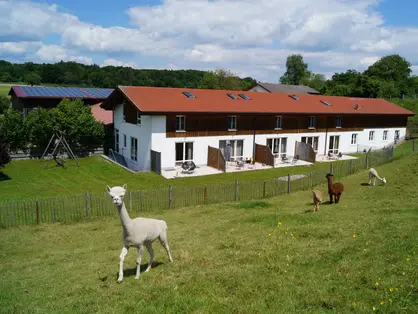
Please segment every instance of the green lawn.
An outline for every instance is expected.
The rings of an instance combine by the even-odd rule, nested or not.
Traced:
[[[121,226],[116,211],[113,217],[70,223],[20,227],[0,230],[0,307],[2,313],[327,313],[374,313],[418,313],[418,227],[418,196],[416,187],[418,183],[418,154],[409,155],[377,168],[379,174],[388,180],[387,185],[363,186],[367,179],[366,170],[341,180],[346,187],[338,205],[322,204],[319,213],[306,213],[313,208],[311,191],[297,192],[257,202],[234,203],[149,213],[144,215],[166,220],[168,227],[168,237],[174,263],[170,265],[161,246],[155,242],[155,267],[148,273],[143,273],[138,281],[134,279],[136,251],[131,249],[125,261],[125,277],[122,284],[116,283],[121,245]],[[148,254],[144,253],[143,268],[148,261]],[[326,197],[326,186],[321,184],[320,189]]]
[[[0,84],[0,96],[4,96],[7,97],[10,90],[10,86],[1,86]]]
[[[120,185],[126,183],[131,190],[153,189],[167,187],[171,184],[175,186],[191,186],[209,184],[217,184],[233,182],[237,179],[244,181],[260,180],[278,177],[290,174],[304,173],[314,170],[314,168],[302,166],[271,169],[271,170],[250,171],[184,178],[179,178],[168,180],[152,172],[140,173],[133,174],[116,165],[105,160],[99,156],[78,159],[81,166],[77,168],[74,160],[67,161],[68,168],[56,167],[53,159],[50,163],[48,169],[44,169],[47,161],[31,160],[16,160],[7,165],[3,171],[6,180],[1,181],[0,200],[29,199],[48,197],[53,197],[84,192],[86,190],[93,192],[104,192],[106,185]],[[329,164],[319,164],[315,168],[324,167],[329,167]]]

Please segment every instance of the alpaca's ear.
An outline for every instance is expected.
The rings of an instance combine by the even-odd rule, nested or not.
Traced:
[[[127,186],[128,185],[124,184],[123,187],[126,191],[127,190]]]
[[[110,193],[111,188],[107,185],[106,188],[108,193]]]

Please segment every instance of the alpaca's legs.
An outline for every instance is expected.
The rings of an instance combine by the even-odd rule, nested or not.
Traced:
[[[330,204],[334,203],[333,202],[333,194],[330,193],[329,195],[330,199]]]
[[[124,259],[128,252],[128,247],[123,247],[120,256],[120,263],[119,276],[117,281],[120,282],[123,280],[123,265]]]
[[[335,199],[335,203],[339,203],[340,198],[341,194],[341,193],[337,194],[336,193]]]
[[[149,253],[150,257],[149,263],[147,269],[144,271],[146,272],[150,271],[153,261],[154,256],[154,252],[152,246],[152,244],[150,243],[145,245],[147,246],[146,247]]]
[[[374,177],[373,180],[373,186],[375,186],[376,181],[376,177]]]
[[[136,275],[135,279],[139,279],[140,275],[141,257],[142,259],[143,246],[141,245],[139,246],[138,247],[137,258],[137,262],[136,262],[137,264]]]
[[[373,184],[372,183],[372,176],[373,178],[372,174],[369,174],[369,185]]]
[[[169,261],[172,262],[174,262],[173,261],[169,248],[166,233],[164,232],[160,234],[159,239],[159,240],[161,244],[165,249],[167,253]]]

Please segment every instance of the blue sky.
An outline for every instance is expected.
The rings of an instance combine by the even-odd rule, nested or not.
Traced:
[[[285,70],[286,57],[290,54],[302,53],[311,70],[327,76],[353,68],[361,71],[384,55],[399,53],[412,63],[414,72],[418,72],[418,57],[414,52],[418,44],[418,20],[415,16],[418,6],[418,2],[410,0],[259,0],[257,5],[251,0],[214,0],[210,1],[198,0],[135,1],[131,0],[106,1],[92,0],[0,0],[0,10],[4,16],[0,19],[0,58],[15,62],[53,62],[70,60],[89,64],[130,66],[135,68],[204,69],[228,68],[240,76],[251,76],[261,81],[276,82]]]

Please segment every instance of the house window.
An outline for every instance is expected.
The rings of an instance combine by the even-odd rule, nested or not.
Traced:
[[[185,116],[176,116],[176,131],[179,132],[184,132],[185,130]]]
[[[234,132],[237,128],[236,124],[237,120],[237,117],[235,116],[229,116],[228,119],[228,130],[233,130]]]
[[[374,137],[375,131],[370,131],[369,134],[369,141],[374,141]]]
[[[351,141],[351,145],[356,145],[357,143],[357,138],[358,134],[354,133],[353,135],[352,133]]]
[[[178,142],[180,143],[175,143],[175,165],[177,166],[181,166],[183,162],[189,161],[193,161],[193,142]]]
[[[283,137],[285,138],[273,138],[267,139],[267,145],[276,158],[286,157],[287,149],[287,138]]]
[[[395,140],[399,140],[400,136],[400,131],[399,130],[395,130],[394,140],[395,138]]]
[[[319,140],[319,136],[314,136],[316,137],[302,137],[301,140],[304,143],[310,144],[312,147],[315,153],[317,153],[318,149]]]
[[[115,150],[118,154],[119,152],[119,130],[117,129],[115,129]]]
[[[141,125],[141,115],[139,111],[137,111],[137,116],[136,123],[137,125]]]
[[[137,138],[131,137],[131,160],[136,161],[137,161]]]
[[[226,161],[232,161],[241,160],[243,157],[243,140],[220,140],[219,143],[219,148],[221,151]]]
[[[282,118],[281,116],[277,116],[276,119],[276,125],[275,129],[277,130],[281,130],[282,128]]]
[[[309,123],[308,128],[310,129],[314,129],[315,127],[315,118],[314,116],[310,116],[309,119]]]
[[[339,150],[339,144],[340,136],[330,136],[329,149],[328,153],[337,154],[338,154]]]
[[[337,117],[336,118],[336,128],[341,128],[342,122],[341,121],[341,117],[339,116]]]
[[[383,133],[383,141],[389,140],[388,139],[388,130],[384,130]]]
[[[125,133],[124,136],[124,147],[127,147],[127,137]]]

